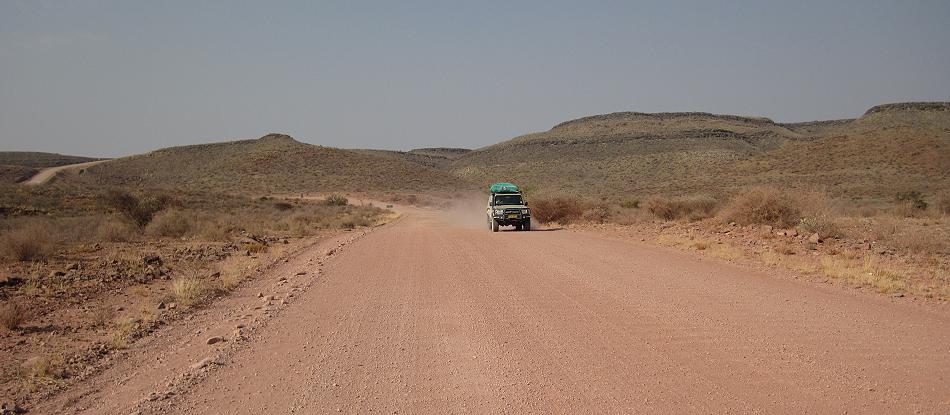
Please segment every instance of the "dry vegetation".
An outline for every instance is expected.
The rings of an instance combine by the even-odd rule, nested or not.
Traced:
[[[886,293],[911,294],[943,300],[950,298],[950,217],[941,205],[944,195],[929,195],[914,191],[896,193],[888,206],[855,206],[851,201],[831,198],[826,193],[817,191],[792,193],[768,187],[757,186],[741,190],[719,201],[707,196],[683,197],[648,197],[641,207],[636,198],[628,198],[617,205],[559,197],[557,204],[532,202],[542,218],[563,217],[564,205],[576,213],[567,220],[551,220],[560,223],[611,223],[630,226],[653,235],[660,244],[700,251],[729,260],[750,260],[800,273]],[[609,212],[604,220],[590,221],[576,211],[594,208],[605,209]]]
[[[74,374],[116,349],[123,348],[163,324],[234,290],[260,267],[259,261],[269,261],[318,235],[377,225],[388,218],[386,211],[375,206],[352,206],[345,196],[332,195],[316,201],[303,198],[248,197],[224,194],[152,191],[136,192],[116,188],[98,192],[44,186],[5,194],[0,202],[6,206],[0,219],[0,357],[0,396],[20,402],[65,386]]]

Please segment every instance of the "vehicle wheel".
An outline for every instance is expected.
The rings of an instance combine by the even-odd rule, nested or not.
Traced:
[[[523,224],[521,228],[525,231],[530,231],[531,227],[530,221],[523,223]]]
[[[491,227],[492,231],[494,232],[498,232],[499,230],[499,225],[497,221],[492,220]]]
[[[520,231],[522,230],[522,226],[521,224],[517,224],[515,225],[516,231]]]
[[[490,217],[488,217],[487,221],[488,229],[492,229],[493,219]]]

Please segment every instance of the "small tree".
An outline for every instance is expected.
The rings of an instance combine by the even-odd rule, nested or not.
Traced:
[[[144,227],[150,223],[156,214],[168,207],[171,203],[171,199],[165,195],[159,195],[143,199],[125,191],[111,190],[104,197],[104,201],[106,205],[140,228]]]

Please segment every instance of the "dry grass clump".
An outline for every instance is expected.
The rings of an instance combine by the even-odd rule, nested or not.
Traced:
[[[333,194],[328,196],[324,199],[323,203],[328,206],[344,206],[348,205],[348,199],[341,195]]]
[[[540,223],[554,223],[567,224],[575,222],[584,214],[584,208],[582,203],[578,199],[563,197],[556,197],[552,198],[538,198],[531,201],[531,211],[532,217]]]
[[[741,192],[731,199],[721,213],[721,218],[727,222],[734,222],[741,225],[764,224],[780,227],[790,227],[799,223],[802,217],[798,202],[784,192],[773,188],[763,187],[754,187]]]
[[[177,303],[185,307],[189,307],[199,302],[203,297],[205,293],[205,287],[201,280],[195,277],[183,277],[172,282],[172,293]]]
[[[0,238],[0,255],[8,259],[19,261],[36,261],[45,260],[55,252],[57,243],[53,238],[54,231],[48,223],[39,221],[30,221],[13,229],[5,230]]]
[[[593,223],[606,223],[610,219],[612,215],[610,210],[608,206],[602,204],[593,206],[585,210],[582,215],[582,219],[586,222]]]
[[[714,213],[718,205],[717,200],[708,196],[698,195],[700,196],[680,197],[671,198],[655,196],[646,200],[645,205],[646,209],[656,217],[665,220],[675,220],[680,219],[697,220],[709,217]]]
[[[950,191],[944,191],[936,195],[935,200],[933,206],[937,213],[941,215],[950,215]]]
[[[25,362],[24,367],[25,371],[24,375],[32,381],[41,382],[54,382],[64,376],[64,361],[61,356],[56,355],[50,356],[42,355],[44,356],[36,356],[29,359]]]
[[[146,227],[146,233],[154,236],[179,238],[191,232],[194,226],[194,221],[192,217],[185,213],[179,210],[169,210],[157,214]]]
[[[836,202],[823,193],[818,192],[804,193],[799,200],[802,212],[798,227],[802,231],[807,234],[818,233],[822,238],[837,237],[841,237],[843,232],[840,220],[843,208]]]
[[[112,348],[119,349],[127,348],[129,344],[132,340],[135,333],[138,329],[140,325],[138,320],[132,317],[125,317],[119,318],[114,321],[114,326],[109,334],[108,343]]]
[[[114,217],[109,217],[101,222],[95,232],[95,239],[107,242],[130,242],[136,239],[138,232],[133,226],[126,222]]]
[[[20,327],[20,325],[24,323],[26,319],[26,310],[21,307],[18,303],[7,299],[4,304],[0,305],[0,326],[1,326],[8,330],[14,330]]]
[[[862,260],[837,257],[826,257],[821,259],[821,269],[824,274],[830,277],[847,281],[856,285],[870,287],[881,293],[888,293],[906,290],[908,287],[907,283],[908,279],[897,267],[872,257],[867,257]]]

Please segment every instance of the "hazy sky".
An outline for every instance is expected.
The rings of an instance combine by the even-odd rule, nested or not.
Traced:
[[[309,143],[351,148],[480,147],[581,116],[618,111],[701,111],[769,116],[779,122],[855,117],[874,104],[913,100],[950,100],[950,1],[729,1],[584,2],[540,1],[221,2],[207,1],[76,1],[0,0],[0,150],[29,150],[112,157],[175,145],[255,137],[281,131]]]

